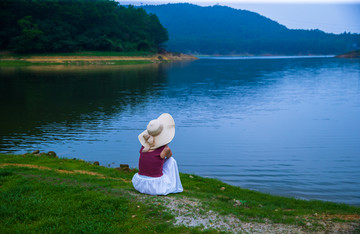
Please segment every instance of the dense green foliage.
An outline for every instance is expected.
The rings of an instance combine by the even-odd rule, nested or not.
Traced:
[[[106,51],[147,51],[156,52],[159,47],[169,38],[166,30],[160,23],[156,15],[146,13],[143,9],[130,6],[126,7],[122,6],[117,2],[112,0],[1,0],[0,17],[0,49],[21,52],[66,52],[87,50]]]
[[[157,15],[164,26],[168,29],[170,38],[166,48],[171,51],[177,51],[187,53],[214,54],[287,54],[294,55],[307,54],[337,54],[356,49],[360,44],[360,35],[345,33],[339,35],[331,34],[318,30],[291,30],[280,24],[256,13],[244,10],[238,10],[228,7],[222,6],[202,7],[190,4],[166,4],[168,5],[148,6],[143,6],[149,13],[153,13]]]

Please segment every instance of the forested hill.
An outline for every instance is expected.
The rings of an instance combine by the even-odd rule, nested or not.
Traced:
[[[244,10],[239,10],[228,7],[216,5],[211,7],[202,7],[195,5],[185,3],[183,4],[172,4],[152,6],[142,6],[147,12],[156,14],[159,18],[161,23],[169,31],[169,40],[167,43],[167,50],[189,53],[210,54],[274,54],[297,55],[301,54],[305,55],[312,54],[337,54],[356,49],[360,44],[360,35],[346,33],[338,35],[325,33],[319,30],[291,30],[280,24],[256,13]]]
[[[132,7],[125,7],[113,0],[1,0],[0,17],[0,50],[7,50],[26,53],[29,52],[67,52],[88,50],[109,51],[144,51],[157,52],[158,47],[162,45],[168,38],[167,30],[161,25],[158,19],[155,15],[146,13],[144,9]]]

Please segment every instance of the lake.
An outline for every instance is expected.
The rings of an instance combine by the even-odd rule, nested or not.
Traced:
[[[60,157],[79,158],[89,161],[99,161],[101,165],[117,168],[121,162],[137,168],[140,145],[136,136],[146,128],[148,121],[157,118],[161,113],[168,112],[174,117],[176,124],[176,136],[170,145],[181,172],[216,178],[233,185],[268,193],[306,199],[318,199],[360,205],[360,60],[325,57],[267,57],[263,58],[219,57],[205,57],[195,61],[127,66],[35,66],[15,68],[0,68],[0,102],[1,106],[0,123],[0,153],[24,153],[39,149],[43,151],[55,151]]]

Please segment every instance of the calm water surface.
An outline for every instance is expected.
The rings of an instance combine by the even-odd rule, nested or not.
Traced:
[[[99,161],[103,165],[114,167],[126,162],[132,167],[137,167],[139,146],[137,136],[146,126],[149,120],[156,118],[163,112],[171,113],[176,121],[176,136],[171,146],[181,172],[217,178],[231,184],[264,192],[306,199],[319,199],[360,205],[360,61],[331,58],[262,58],[252,59],[204,58],[196,61],[166,64],[126,66],[72,66],[0,68],[0,102],[1,106],[0,125],[0,152],[5,153],[23,153],[39,149],[43,151],[53,150],[63,157],[84,159],[90,161]]]

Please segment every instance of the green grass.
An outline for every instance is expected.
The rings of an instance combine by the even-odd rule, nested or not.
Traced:
[[[128,65],[145,64],[149,64],[153,62],[144,60],[110,60],[112,59],[106,60],[106,57],[115,56],[121,57],[125,56],[136,57],[145,57],[154,55],[153,53],[147,52],[112,52],[90,51],[86,51],[84,52],[62,53],[44,53],[38,54],[34,53],[30,54],[20,54],[5,52],[0,53],[0,67],[12,67],[35,66],[62,65]],[[34,56],[59,57],[71,57],[76,56],[85,57],[105,57],[105,60],[102,58],[97,61],[70,61],[62,63],[48,62],[30,62],[24,60]]]
[[[119,233],[168,232],[174,233],[193,232],[197,230],[181,227],[174,227],[171,222],[174,216],[164,211],[164,207],[140,202],[134,197],[127,193],[133,190],[131,184],[120,180],[103,179],[88,175],[58,173],[54,171],[10,166],[0,169],[0,229],[2,233],[25,232],[61,232],[66,233],[71,232],[75,233],[79,232],[94,233],[102,232]],[[111,178],[122,178],[131,181],[132,174],[89,164],[78,160],[66,160],[47,157],[21,156],[0,155],[0,163],[18,163],[39,165],[55,169],[80,170],[86,170],[101,173]]]
[[[53,65],[60,65],[63,63],[46,63],[32,62],[17,60],[0,60],[0,67],[15,67],[32,66],[36,66]]]
[[[12,232],[88,232],[142,233],[146,232],[195,233],[201,231],[200,229],[181,226],[174,226],[174,215],[168,212],[163,204],[155,201],[161,201],[162,197],[144,195],[137,193],[130,182],[135,171],[129,172],[123,172],[110,168],[99,166],[80,160],[52,158],[48,156],[18,155],[6,155],[0,154],[0,230],[5,233]],[[320,216],[326,214],[335,215],[360,215],[360,208],[343,204],[317,201],[307,201],[270,195],[229,185],[218,180],[205,178],[194,175],[181,174],[181,179],[185,192],[167,195],[176,199],[200,200],[201,204],[201,212],[205,214],[210,210],[226,215],[231,214],[244,221],[261,222],[271,221],[277,223],[303,225],[311,219],[316,224]],[[107,178],[100,178],[96,176],[76,173],[72,174],[59,173],[59,170],[73,171],[78,170],[103,174]],[[10,166],[1,166],[5,164],[28,164],[45,167],[44,169]],[[216,230],[207,230],[212,233]],[[336,221],[346,221],[340,219]]]
[[[222,214],[234,214],[244,220],[256,219],[261,222],[267,219],[279,223],[296,224],[303,221],[301,217],[313,216],[315,213],[320,214],[360,214],[360,208],[331,202],[313,201],[306,201],[298,199],[270,195],[250,190],[228,185],[218,180],[211,180],[193,175],[192,177],[183,175],[181,179],[183,183],[189,188],[183,195],[195,197],[203,201],[207,207]],[[220,189],[224,186],[225,190]]]

